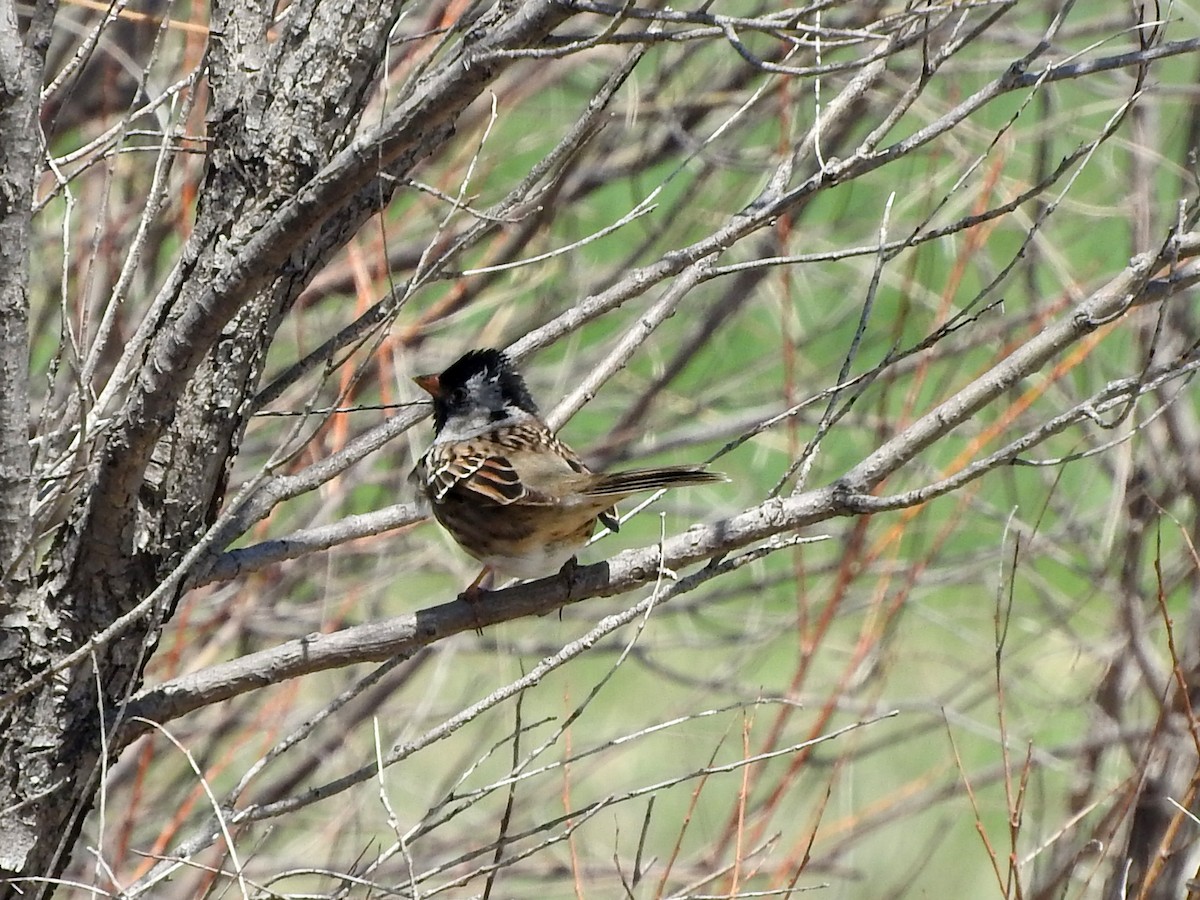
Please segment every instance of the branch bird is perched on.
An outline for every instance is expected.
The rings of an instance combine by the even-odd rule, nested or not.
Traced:
[[[421,375],[413,380],[433,397],[434,442],[418,463],[411,477],[430,501],[434,516],[459,544],[486,567],[464,595],[474,599],[491,584],[492,573],[533,579],[557,572],[587,543],[598,521],[616,530],[615,503],[638,492],[727,481],[725,476],[697,466],[654,467],[611,473],[594,473],[544,424],[522,379],[504,353],[494,349],[471,350],[440,374]]]

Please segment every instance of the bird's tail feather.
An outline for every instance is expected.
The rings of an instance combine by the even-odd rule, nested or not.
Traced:
[[[600,497],[607,496],[626,495],[631,493],[677,487],[701,485],[729,481],[723,473],[711,472],[700,466],[671,466],[630,470],[604,474],[588,487],[586,494]]]

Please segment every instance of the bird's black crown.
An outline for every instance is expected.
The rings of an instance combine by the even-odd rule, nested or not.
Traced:
[[[434,428],[438,431],[448,418],[471,405],[481,403],[498,415],[507,407],[516,407],[534,415],[538,412],[536,404],[509,358],[502,351],[492,348],[469,351],[448,367],[438,378],[439,391],[434,403]]]

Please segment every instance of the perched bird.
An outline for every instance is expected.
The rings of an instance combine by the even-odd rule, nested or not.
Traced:
[[[538,578],[561,570],[587,542],[599,521],[616,531],[615,503],[638,492],[727,481],[725,476],[697,466],[656,467],[609,473],[593,473],[543,422],[523,380],[505,354],[493,348],[469,351],[442,373],[419,376],[413,380],[433,398],[434,441],[410,476],[429,500],[435,517],[464,550],[486,567],[464,595],[473,599],[491,585],[492,572],[520,578]]]

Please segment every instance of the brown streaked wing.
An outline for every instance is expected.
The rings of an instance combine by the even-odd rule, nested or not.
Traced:
[[[587,467],[575,452],[556,437],[551,437],[552,445],[561,455],[575,472],[582,474],[591,474],[591,469]]]
[[[504,429],[493,434],[492,439],[507,450],[542,452],[548,449],[565,461],[569,468],[580,474],[587,474],[591,471],[573,450],[555,436],[543,424],[536,422],[525,422]]]
[[[456,487],[469,490],[500,504],[507,505],[521,500],[526,492],[516,472],[505,457],[481,452],[478,446],[440,447],[429,461],[431,492],[437,501],[444,499],[447,493]]]

